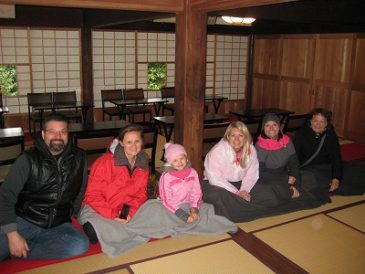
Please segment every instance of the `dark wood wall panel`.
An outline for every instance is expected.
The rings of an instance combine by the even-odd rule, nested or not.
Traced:
[[[352,86],[349,101],[349,110],[346,123],[345,124],[345,132],[348,137],[358,141],[365,142],[365,113],[364,109],[365,103],[365,79],[364,75],[365,69],[365,39],[364,35],[357,35],[355,50],[354,67],[352,79]]]
[[[354,70],[353,75],[352,84],[356,86],[363,86],[365,90],[365,79],[364,75],[365,69],[365,37],[361,37],[356,39],[356,54]]]
[[[280,100],[279,107],[285,109],[291,110],[298,114],[302,114],[307,113],[311,110],[311,103],[310,82],[293,81],[287,80],[282,80],[280,83]]]
[[[278,75],[279,71],[280,58],[279,54],[280,48],[280,41],[279,36],[275,36],[270,38],[262,37],[258,37],[255,41],[254,67],[254,73],[266,74],[273,75]]]
[[[254,80],[253,89],[252,108],[256,108],[279,107],[279,81],[275,80],[267,79],[261,79],[255,78]]]
[[[298,78],[310,79],[312,76],[313,48],[314,49],[314,35],[299,35],[295,36],[291,36],[283,36],[282,43],[282,53],[281,76],[295,77]]]
[[[346,122],[346,135],[351,139],[356,140],[360,142],[365,142],[365,113],[364,109],[365,103],[365,91],[360,91],[352,90],[350,100],[351,109],[350,107],[349,112],[348,118]]]
[[[314,78],[316,79],[340,82],[341,83],[348,83],[350,79],[350,76],[352,45],[354,39],[354,35],[348,34],[340,34],[334,35],[319,35],[316,44],[315,62],[314,71]]]
[[[323,107],[328,109],[333,112],[332,117],[332,122],[335,128],[338,135],[344,136],[345,120],[347,110],[347,106],[349,91],[347,88],[336,87],[330,86],[321,86],[317,88],[313,107]]]
[[[301,113],[309,112],[313,107],[325,107],[333,112],[332,121],[339,136],[365,142],[363,117],[359,119],[357,114],[362,112],[365,104],[365,79],[364,75],[365,67],[365,39],[364,35],[348,34],[318,34],[316,35],[282,35],[279,39],[277,35],[272,37],[268,36],[262,36],[256,39],[255,53],[254,74],[252,102],[252,107],[279,107]]]

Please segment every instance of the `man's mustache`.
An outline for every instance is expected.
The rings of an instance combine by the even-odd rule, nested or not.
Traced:
[[[60,139],[52,139],[51,138],[50,143],[56,142],[59,142],[63,144],[64,144],[64,140]]]

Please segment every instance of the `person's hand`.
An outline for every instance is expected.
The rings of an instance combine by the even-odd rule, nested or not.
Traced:
[[[127,217],[127,219],[122,219],[118,217],[114,218],[114,220],[121,224],[125,224],[129,222],[131,218],[129,214]]]
[[[190,216],[188,218],[187,222],[190,223],[197,221],[199,218],[199,210],[196,208],[191,208],[190,211]]]
[[[339,188],[340,181],[337,179],[335,178],[331,180],[330,187],[329,191],[331,192],[337,189],[338,188]]]
[[[295,183],[296,179],[295,177],[291,176],[289,176],[288,180],[288,184],[291,185],[293,185]]]
[[[291,198],[298,198],[300,195],[300,191],[299,193],[298,189],[293,186],[289,188],[292,190],[292,194]]]
[[[25,239],[16,231],[12,231],[7,234],[8,240],[9,249],[10,253],[12,256],[26,258],[28,253],[29,249],[28,245]]]
[[[239,196],[248,202],[252,201],[251,200],[251,196],[248,192],[244,191],[238,191],[237,194]]]

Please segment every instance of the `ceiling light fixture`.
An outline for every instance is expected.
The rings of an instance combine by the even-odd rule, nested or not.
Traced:
[[[245,25],[249,25],[253,23],[256,19],[252,17],[240,17],[226,16],[222,16],[223,21],[230,24]]]

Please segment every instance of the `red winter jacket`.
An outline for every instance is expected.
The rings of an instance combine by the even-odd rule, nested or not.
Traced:
[[[148,160],[147,154],[143,151],[138,154],[134,170],[130,176],[128,165],[128,161],[121,146],[115,148],[115,153],[119,155],[118,159],[109,151],[95,161],[91,169],[87,187],[83,204],[91,206],[94,210],[105,218],[112,219],[119,216],[123,204],[128,204],[130,208],[129,214],[132,218],[138,209],[147,199],[147,184],[149,175]]]

